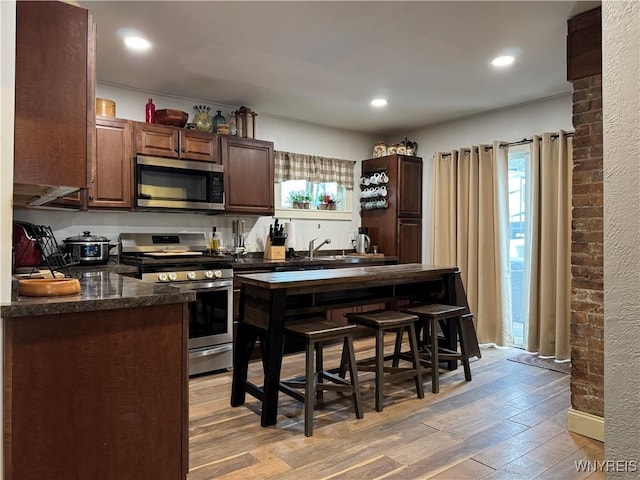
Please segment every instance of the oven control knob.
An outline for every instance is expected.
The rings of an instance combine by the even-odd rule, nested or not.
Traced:
[[[222,276],[222,271],[220,270],[215,270],[213,273],[213,274],[215,277],[216,278],[221,278]]]
[[[190,280],[194,280],[196,277],[196,272],[192,271],[188,271],[190,272],[187,272],[187,278]]]
[[[212,279],[214,276],[214,272],[210,270],[206,270],[204,273],[204,276],[208,279]]]
[[[168,279],[168,277],[166,273],[159,273],[158,276],[158,280],[161,282],[166,282]]]
[[[172,281],[173,281],[177,280],[178,274],[174,272],[170,272],[168,275],[169,280]]]

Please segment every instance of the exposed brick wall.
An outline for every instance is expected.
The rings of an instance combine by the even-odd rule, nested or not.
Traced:
[[[572,353],[571,398],[573,408],[586,413],[604,416],[604,270],[603,243],[603,168],[602,77],[600,73],[573,81],[573,123],[575,130],[573,145],[573,184],[572,201],[573,209],[572,232],[572,243],[571,334],[570,340]]]

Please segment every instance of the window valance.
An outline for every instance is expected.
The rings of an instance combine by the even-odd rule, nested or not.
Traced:
[[[335,182],[349,190],[352,190],[354,186],[354,161],[336,159],[290,152],[276,151],[275,154],[275,173],[274,171],[275,182],[283,182],[289,180],[305,180],[312,183],[324,183]]]

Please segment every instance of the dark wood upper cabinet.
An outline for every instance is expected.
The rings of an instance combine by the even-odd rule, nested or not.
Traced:
[[[397,256],[400,263],[419,263],[423,260],[421,255],[422,247],[422,159],[418,157],[413,157],[401,155],[391,155],[362,161],[362,172],[364,176],[383,171],[387,174],[389,180],[386,186],[388,207],[384,208],[368,210],[361,210],[362,226],[368,227],[372,245],[377,245],[380,252],[390,256]]]
[[[217,135],[214,134],[164,125],[135,122],[134,127],[135,147],[136,153],[155,156],[206,161],[218,163]]]
[[[274,173],[273,142],[230,136],[220,136],[221,160],[225,173],[225,212],[230,213],[257,215],[274,215]]]
[[[62,2],[40,1],[17,1],[16,8],[15,114],[14,182],[19,184],[76,187],[81,188],[87,187],[87,160],[94,152],[95,110],[95,27],[88,10]]]
[[[399,217],[411,217],[420,219],[422,216],[422,159],[414,157],[399,157],[398,161],[397,202],[397,213]]]
[[[88,202],[89,208],[104,208],[133,209],[133,160],[132,137],[132,123],[127,120],[103,117],[98,117],[96,121],[96,152],[95,161],[90,163],[90,180],[88,194]]]

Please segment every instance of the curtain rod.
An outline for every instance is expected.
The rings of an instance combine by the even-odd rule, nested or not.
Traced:
[[[533,138],[523,138],[522,140],[514,142],[504,143],[500,143],[500,147],[514,146],[526,144],[531,143],[533,142]],[[553,134],[549,137],[553,140],[558,138],[560,134]],[[574,136],[575,132],[567,132],[566,131],[565,136]],[[487,148],[491,148],[493,147],[489,147]]]
[[[504,143],[500,143],[499,146],[503,148],[509,146],[514,146],[528,144],[533,142],[533,138],[523,138],[522,140],[513,142]],[[483,146],[485,151],[491,150],[493,147],[492,145]],[[549,137],[553,140],[558,138],[560,134],[553,134]],[[574,136],[576,132],[566,132],[564,136]],[[471,149],[467,148],[462,150],[463,153],[470,153]],[[451,156],[451,153],[442,153],[441,156],[446,157]]]

